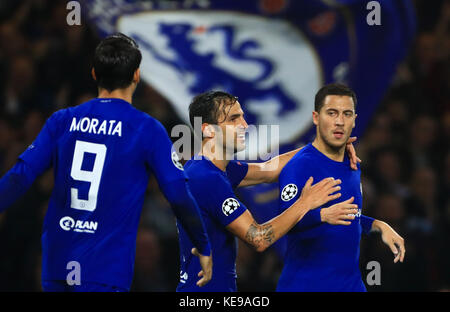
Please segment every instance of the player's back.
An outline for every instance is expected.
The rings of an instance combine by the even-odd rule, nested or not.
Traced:
[[[49,133],[49,147],[52,153],[51,158],[54,169],[55,185],[44,222],[42,239],[43,257],[42,280],[65,280],[68,273],[67,264],[72,261],[76,261],[80,264],[81,282],[95,282],[128,288],[132,281],[136,236],[139,219],[150,172],[148,164],[150,146],[157,138],[153,136],[160,124],[148,115],[135,109],[128,102],[118,99],[94,99],[78,106],[58,111],[49,118],[45,128]],[[32,144],[45,144],[43,141]]]

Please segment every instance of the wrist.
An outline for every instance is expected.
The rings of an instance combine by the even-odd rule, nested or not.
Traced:
[[[372,231],[381,232],[381,234],[386,227],[386,224],[383,222],[379,220],[375,219],[372,224]]]
[[[325,210],[321,208],[320,209],[320,218],[321,222],[326,222],[326,210]]]

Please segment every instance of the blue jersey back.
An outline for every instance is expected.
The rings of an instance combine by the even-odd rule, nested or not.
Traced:
[[[324,207],[328,207],[345,200],[354,197],[354,204],[358,204],[358,213],[350,225],[331,225],[320,221],[320,209],[310,210],[291,230],[287,235],[287,246],[284,261],[284,267],[277,286],[277,291],[364,291],[365,289],[359,269],[359,249],[360,239],[363,228],[369,226],[367,222],[361,223],[362,193],[360,178],[360,170],[352,170],[346,155],[344,162],[333,161],[316,149],[313,145],[309,144],[300,151],[286,164],[280,175],[280,206],[283,211],[293,204],[301,193],[303,187],[310,176],[314,178],[314,184],[329,176],[342,180],[340,192],[342,196],[336,200],[328,202]]]
[[[236,197],[234,190],[247,174],[248,165],[240,162],[230,161],[225,172],[221,170],[205,157],[198,160],[189,160],[184,167],[189,180],[188,185],[199,206],[211,245],[213,261],[213,273],[211,281],[202,288],[195,285],[199,278],[197,274],[202,270],[198,258],[191,254],[191,249],[194,247],[181,224],[177,222],[179,234],[180,256],[180,281],[176,291],[210,291],[221,292],[236,291],[236,269],[235,265],[237,252],[237,246],[236,237],[225,227],[240,216],[247,209]]]
[[[49,118],[36,140],[20,157],[24,161],[38,174],[50,167],[54,167],[55,184],[43,225],[42,244],[42,280],[66,280],[69,262],[76,261],[80,264],[81,282],[94,282],[117,286],[129,289],[132,280],[135,252],[136,237],[141,210],[150,173],[154,173],[160,184],[180,179],[186,179],[184,173],[172,156],[171,149],[172,144],[164,128],[159,122],[148,115],[132,107],[128,102],[118,99],[94,99],[78,106],[58,111]]]

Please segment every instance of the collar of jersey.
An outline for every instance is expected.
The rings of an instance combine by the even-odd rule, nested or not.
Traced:
[[[209,166],[213,168],[221,173],[225,176],[227,176],[227,175],[226,171],[223,171],[214,164],[208,157],[203,155],[199,155],[197,154],[190,160],[195,161],[204,161],[209,164]],[[194,159],[196,156],[202,158],[200,159]]]
[[[132,104],[122,99],[118,98],[95,98],[93,99],[97,102],[104,103],[112,103],[110,102],[119,103],[123,103],[129,105],[131,105]]]
[[[349,159],[347,154],[345,152],[344,159],[342,162],[336,161],[328,157],[320,151],[311,143],[307,144],[310,145],[311,149],[323,159],[329,162],[335,163],[336,164],[345,166],[349,166]]]

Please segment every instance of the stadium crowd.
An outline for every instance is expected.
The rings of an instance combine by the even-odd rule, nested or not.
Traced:
[[[391,86],[362,137],[358,138],[357,152],[362,161],[362,179],[364,199],[363,214],[387,221],[406,241],[406,262],[394,264],[391,252],[375,234],[362,238],[360,263],[363,277],[369,272],[366,267],[367,263],[374,260],[381,264],[381,285],[367,286],[369,291],[450,291],[450,120],[450,1],[431,1],[417,0],[417,35],[407,58],[399,65]],[[32,143],[50,114],[59,109],[79,104],[97,95],[95,85],[90,76],[91,58],[98,39],[94,29],[85,22],[80,26],[68,26],[66,22],[66,1],[0,1],[0,175],[5,174],[14,164],[18,156]],[[49,171],[37,180],[26,194],[4,213],[0,217],[0,291],[40,291],[40,240],[42,224],[53,184],[53,172]],[[174,291],[179,279],[179,265],[178,242],[174,217],[155,180],[151,178],[141,217],[141,224],[137,239],[135,274],[132,291]],[[273,291],[281,271],[281,261],[273,250],[258,254],[240,242],[237,266],[239,291]],[[166,100],[148,85],[141,83],[136,91],[133,104],[162,122],[168,131],[175,125],[182,123]]]

